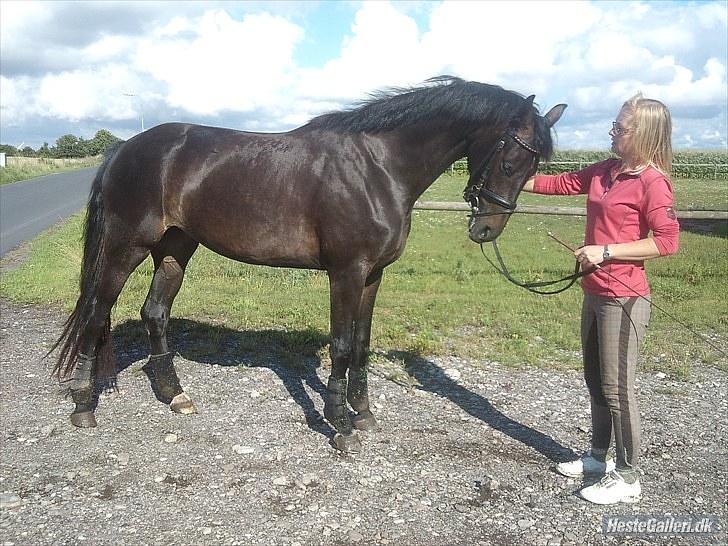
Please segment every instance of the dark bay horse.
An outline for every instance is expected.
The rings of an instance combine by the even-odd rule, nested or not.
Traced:
[[[78,427],[95,427],[96,387],[114,380],[117,371],[110,344],[110,312],[128,277],[151,252],[156,270],[141,315],[149,334],[151,353],[144,367],[157,398],[179,413],[195,413],[195,406],[180,385],[165,335],[173,301],[182,283],[185,268],[199,244],[232,259],[253,264],[326,270],[330,281],[330,350],[332,365],[323,414],[337,431],[334,441],[339,450],[356,451],[361,445],[354,429],[372,430],[377,424],[369,405],[366,370],[373,308],[384,268],[399,258],[406,245],[415,200],[456,160],[465,156],[472,171],[465,195],[474,208],[469,227],[470,238],[477,242],[493,240],[502,232],[524,182],[535,173],[539,161],[552,153],[551,129],[567,106],[559,104],[542,117],[529,98],[496,86],[439,76],[420,87],[384,92],[350,110],[325,114],[288,133],[265,134],[179,123],[162,124],[131,138],[109,154],[95,176],[89,198],[85,227],[80,296],[54,348],[61,346],[54,373],[67,379],[75,407],[70,420]],[[347,401],[356,414],[350,417]]]

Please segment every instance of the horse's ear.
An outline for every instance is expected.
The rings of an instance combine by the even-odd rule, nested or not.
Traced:
[[[546,123],[548,127],[552,127],[560,118],[567,107],[567,104],[560,104],[553,107],[544,117]]]
[[[526,98],[521,110],[517,114],[513,116],[510,123],[512,128],[518,128],[524,124],[524,120],[528,119],[530,114],[534,110],[533,103],[536,95],[531,95]]]
[[[521,111],[521,115],[528,116],[529,112],[533,111],[533,105],[535,97],[535,95],[530,95],[525,99],[525,103]]]

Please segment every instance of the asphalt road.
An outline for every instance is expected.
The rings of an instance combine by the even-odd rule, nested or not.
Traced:
[[[69,172],[53,174],[33,179],[0,186],[0,256],[23,242],[31,239],[38,234],[81,209],[86,203],[93,178],[97,168],[91,167]]]

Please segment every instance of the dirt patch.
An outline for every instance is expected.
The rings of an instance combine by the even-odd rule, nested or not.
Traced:
[[[22,265],[29,256],[32,246],[30,242],[26,242],[6,252],[0,259],[0,274],[10,271]]]
[[[72,406],[47,374],[51,362],[40,360],[56,338],[65,317],[53,309],[0,302],[0,493],[0,542],[7,545],[118,544],[362,545],[367,544],[449,545],[724,544],[726,531],[712,535],[606,537],[600,529],[603,515],[717,515],[726,527],[727,374],[715,368],[695,366],[688,382],[657,374],[641,374],[638,380],[644,428],[642,458],[643,502],[609,508],[587,504],[575,495],[582,484],[553,473],[555,463],[589,446],[588,394],[579,373],[534,369],[514,370],[487,361],[407,356],[397,375],[392,373],[397,364],[377,358],[370,377],[372,403],[381,431],[362,434],[363,452],[354,456],[340,454],[329,446],[333,432],[322,416],[327,366],[313,358],[296,367],[280,360],[274,348],[246,349],[246,367],[230,365],[231,354],[200,356],[177,335],[175,362],[183,385],[201,410],[196,416],[176,415],[155,399],[141,368],[147,348],[133,336],[117,339],[117,352],[127,368],[120,376],[120,392],[101,396],[96,430],[74,429],[67,420]]]

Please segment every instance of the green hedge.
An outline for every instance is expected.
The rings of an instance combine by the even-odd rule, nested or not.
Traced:
[[[682,178],[728,180],[728,153],[720,151],[675,151],[673,161],[673,177]],[[539,172],[545,174],[553,174],[578,170],[588,165],[612,157],[608,151],[573,150],[555,151],[550,163],[540,163]],[[467,172],[467,165],[465,160],[459,160],[453,166],[453,172]]]

